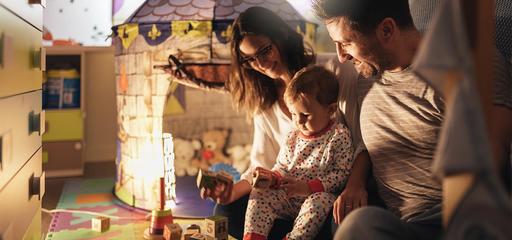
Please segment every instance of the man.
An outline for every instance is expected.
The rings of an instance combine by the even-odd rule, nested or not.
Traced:
[[[432,88],[413,74],[410,67],[422,36],[415,28],[411,17],[407,0],[315,0],[314,5],[317,15],[323,19],[330,35],[336,45],[339,62],[351,60],[359,71],[366,75],[379,74],[371,80],[362,80],[360,97],[366,95],[361,106],[361,133],[371,159],[373,173],[376,180],[380,196],[389,210],[373,207],[364,207],[354,211],[344,219],[336,235],[335,239],[439,239],[442,231],[441,214],[441,185],[433,178],[430,169],[443,117],[444,102]]]

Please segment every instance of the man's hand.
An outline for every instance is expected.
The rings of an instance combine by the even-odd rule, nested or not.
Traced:
[[[303,181],[299,181],[292,177],[284,177],[282,183],[280,187],[282,189],[287,193],[288,197],[301,196],[308,196],[312,193],[307,182]]]
[[[334,220],[336,224],[340,224],[347,215],[353,210],[363,206],[367,206],[367,200],[368,196],[365,187],[356,187],[350,188],[347,184],[347,186],[344,190],[338,197],[334,203],[333,208],[333,214]]]

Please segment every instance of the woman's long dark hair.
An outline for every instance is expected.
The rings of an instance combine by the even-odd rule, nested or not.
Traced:
[[[239,48],[241,42],[246,35],[258,35],[268,37],[277,47],[281,57],[281,61],[286,65],[291,76],[304,67],[314,62],[315,56],[312,49],[305,49],[304,44],[303,37],[282,20],[281,18],[271,11],[265,8],[259,7],[251,7],[239,15],[233,24],[233,32],[231,42],[232,63],[230,76],[226,83],[226,87],[231,93],[236,106],[239,108],[245,108],[251,115],[267,109],[275,103],[279,99],[276,83],[273,79],[252,69],[247,69],[242,67],[242,57]]]

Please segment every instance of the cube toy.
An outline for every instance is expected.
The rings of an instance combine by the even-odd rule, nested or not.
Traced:
[[[221,171],[215,173],[207,170],[200,170],[197,177],[197,184],[198,188],[203,188],[212,189],[212,190],[220,183],[224,184],[229,187],[233,184],[233,178],[230,174],[226,172],[221,170]]]
[[[197,233],[201,233],[200,226],[195,224],[192,224],[187,227],[187,228],[184,235],[184,239],[186,240],[190,239],[191,236]]]
[[[228,222],[226,217],[216,215],[218,216],[211,216],[205,219],[206,233],[207,237],[211,237],[208,239],[227,239],[228,233]]]
[[[227,235],[224,237],[213,237],[206,235],[206,240],[228,240],[228,236]]]
[[[192,234],[197,233],[201,233],[201,230],[199,225],[195,224],[192,224],[188,226],[186,230],[187,233],[191,233]]]
[[[173,224],[168,224],[164,226],[164,232],[163,236],[165,240],[181,240],[182,233],[182,229],[180,225],[175,223],[171,223]]]
[[[232,184],[233,182],[233,177],[228,173],[226,171],[220,170],[216,175],[216,179],[219,183],[220,182],[227,184]]]
[[[91,220],[92,229],[95,231],[100,232],[104,232],[108,230],[110,226],[110,219],[106,217],[96,217]]]
[[[202,188],[203,187],[209,189],[214,189],[214,188],[216,184],[216,174],[213,172],[206,170],[204,170],[200,169],[198,174],[197,177],[197,184],[198,188]]]
[[[206,238],[207,237],[200,233],[196,233],[192,235],[192,237],[191,235],[189,239],[192,240],[205,240]]]
[[[272,184],[273,180],[273,176],[271,171],[265,169],[259,168],[260,169],[256,169],[253,173],[253,182],[252,184],[254,188],[269,188]]]

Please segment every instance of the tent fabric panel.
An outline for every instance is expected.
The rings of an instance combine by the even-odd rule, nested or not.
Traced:
[[[305,20],[286,0],[220,0],[216,1],[212,0],[152,0],[148,0],[131,16],[124,23],[149,23],[166,22],[180,20],[209,20],[220,19],[220,20],[229,19],[234,20],[238,15],[249,7],[258,6],[264,7],[273,11],[285,20]]]

